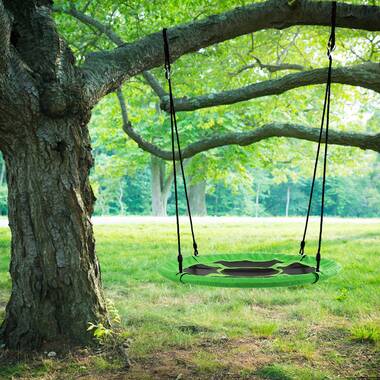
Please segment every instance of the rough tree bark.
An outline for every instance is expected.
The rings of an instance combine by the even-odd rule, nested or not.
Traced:
[[[4,155],[7,168],[9,222],[12,234],[10,274],[12,278],[12,295],[6,310],[6,317],[1,330],[2,340],[11,348],[37,348],[45,341],[57,341],[67,340],[71,343],[83,343],[88,341],[87,325],[86,321],[97,321],[105,312],[105,306],[101,290],[99,265],[95,253],[95,246],[90,218],[94,199],[88,180],[88,170],[92,164],[87,127],[78,128],[82,121],[75,118],[67,118],[62,122],[41,116],[27,125],[28,129],[25,137],[13,141],[13,150],[5,150]],[[43,133],[39,134],[44,127],[60,140],[46,140]]]
[[[9,198],[9,223],[12,233],[10,273],[12,280],[12,291],[5,318],[0,330],[1,340],[7,347],[27,349],[41,347],[44,343],[69,344],[81,344],[89,342],[90,338],[87,328],[88,321],[96,322],[106,317],[106,307],[101,288],[101,277],[90,218],[93,210],[94,197],[88,179],[89,171],[92,164],[90,141],[87,126],[90,116],[90,109],[81,92],[82,76],[74,67],[74,59],[69,49],[57,33],[46,1],[4,1],[5,9],[0,1],[0,51],[0,147],[5,159]]]

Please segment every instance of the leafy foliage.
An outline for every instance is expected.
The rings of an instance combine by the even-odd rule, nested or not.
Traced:
[[[261,142],[249,147],[230,146],[203,153],[192,159],[186,170],[193,181],[208,181],[207,198],[210,213],[218,215],[225,213],[252,215],[283,215],[285,189],[291,188],[290,215],[304,213],[315,148],[310,142],[278,138]],[[278,79],[292,71],[288,70],[271,71],[264,65],[298,64],[303,70],[326,66],[326,45],[330,28],[297,26],[283,30],[264,30],[215,45],[181,57],[174,63],[173,78],[175,96],[180,97],[214,93],[266,80]],[[98,199],[96,214],[149,214],[149,155],[140,150],[123,132],[119,105],[116,96],[111,94],[97,105],[93,113],[91,125],[95,164],[92,174],[93,185]],[[282,95],[260,98],[237,104],[216,107],[178,115],[182,147],[200,139],[229,132],[242,132],[256,128],[266,122],[287,121],[318,127],[320,122],[324,86],[310,86],[289,91]],[[246,0],[138,1],[82,0],[56,0],[55,7],[69,10],[72,6],[99,21],[128,43],[162,29],[208,16],[253,2]],[[379,181],[374,164],[375,156],[352,148],[332,147],[329,153],[329,174],[331,178],[328,184],[327,213],[333,215],[379,216]],[[170,149],[170,130],[168,116],[159,109],[159,99],[142,77],[138,76],[128,80],[122,88],[127,101],[129,118],[136,130],[147,140],[165,149]],[[368,90],[334,84],[332,91],[332,105],[331,126],[337,130],[379,133],[380,100],[378,95]],[[376,33],[358,30],[338,29],[334,65],[346,66],[369,61],[378,62],[380,58],[380,39]],[[60,31],[68,41],[79,63],[83,62],[84,56],[94,50],[114,48],[113,44],[105,35],[63,12],[56,12],[55,17]],[[165,88],[165,78],[162,68],[151,71]],[[0,213],[5,211],[5,192],[0,183]],[[351,0],[352,3],[378,4],[378,0]],[[259,203],[255,199],[258,186],[261,186]],[[260,171],[269,179],[264,181],[257,176]],[[173,209],[169,200],[169,212]]]

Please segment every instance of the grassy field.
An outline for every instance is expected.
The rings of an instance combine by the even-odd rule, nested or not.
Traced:
[[[168,282],[157,273],[157,267],[162,259],[176,259],[175,228],[173,224],[155,223],[96,227],[97,249],[102,266],[103,281],[107,297],[112,300],[122,319],[122,324],[131,340],[130,355],[132,366],[128,372],[122,369],[122,363],[113,358],[83,352],[67,357],[50,359],[45,356],[33,360],[7,364],[2,360],[0,379],[24,378],[59,379],[320,379],[375,377],[380,375],[380,224],[326,223],[323,256],[337,260],[343,268],[339,275],[325,282],[303,287],[272,289],[228,289],[188,286]],[[243,225],[239,223],[196,225],[201,254],[231,252],[273,252],[296,253],[303,224],[267,223]],[[2,227],[0,235],[0,318],[2,317],[10,289],[10,281],[7,273],[9,258],[9,231]],[[311,240],[307,246],[310,253],[315,251],[316,240]],[[317,223],[312,223],[310,236],[317,237]],[[184,233],[187,244],[185,252],[190,253],[190,234]]]

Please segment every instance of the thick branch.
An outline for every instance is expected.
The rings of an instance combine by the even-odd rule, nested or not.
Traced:
[[[273,137],[286,137],[318,142],[319,136],[319,130],[301,125],[285,123],[269,123],[248,132],[239,132],[213,136],[190,144],[182,150],[182,158],[190,158],[199,153],[219,147],[230,145],[235,145],[246,146]],[[361,133],[353,133],[333,130],[329,132],[329,144],[358,147],[365,150],[372,150],[380,153],[380,133],[373,135]],[[172,160],[172,152],[164,150],[142,138],[133,128],[128,118],[125,102],[121,90],[117,90],[117,94],[121,108],[123,120],[123,129],[128,136],[137,143],[141,149],[165,160]],[[178,161],[178,154],[176,151],[176,158]],[[325,141],[323,136],[323,142]]]
[[[66,43],[60,36],[52,19],[51,12],[51,5],[52,1],[46,0],[9,0],[4,2],[6,9],[12,20],[12,28],[11,41],[24,65],[43,81],[42,86],[50,86],[50,83],[56,82],[63,86],[70,86],[72,78],[76,75],[73,68],[74,59],[71,52]]]
[[[203,20],[171,28],[168,32],[172,59],[176,59],[182,55],[239,36],[267,28],[283,29],[295,25],[319,25],[328,26],[331,22],[331,3],[306,0],[297,0],[290,2],[286,0],[270,0],[264,3],[257,3],[235,9],[229,12],[209,17]],[[126,44],[114,50],[92,53],[87,56],[83,69],[88,82],[85,89],[87,95],[93,102],[110,92],[117,89],[123,81],[130,77],[162,64],[164,60],[162,37],[160,32],[147,36],[133,43]],[[374,30],[380,30],[380,7],[338,3],[336,26],[354,29]]]
[[[183,158],[189,158],[194,156],[199,153],[219,147],[231,145],[235,145],[246,146],[273,137],[284,137],[293,138],[317,142],[319,137],[319,129],[307,127],[301,125],[282,123],[270,123],[249,132],[241,132],[219,135],[192,143],[182,150],[182,154]],[[373,135],[360,133],[352,133],[333,130],[329,132],[329,143],[335,145],[358,147],[365,150],[372,150],[380,153],[380,134]],[[168,160],[172,160],[172,153],[162,149],[146,141],[129,125],[123,127],[126,133],[138,144],[140,148],[163,159]],[[179,156],[176,152],[176,160]]]
[[[213,93],[189,98],[187,97],[175,99],[175,107],[177,111],[191,111],[202,108],[230,104],[270,95],[278,95],[295,88],[311,85],[322,84],[326,82],[327,76],[327,69],[322,68],[286,75],[279,79],[264,81],[233,90],[225,91],[218,93]],[[337,83],[367,88],[380,93],[380,63],[366,63],[364,64],[347,67],[342,67],[333,69],[332,78],[332,82]],[[168,96],[161,98],[161,108],[167,111],[169,110]]]

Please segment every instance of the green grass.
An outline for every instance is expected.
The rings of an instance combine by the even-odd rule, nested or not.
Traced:
[[[356,378],[362,376],[373,376],[380,372],[380,224],[327,223],[324,236],[323,256],[336,260],[343,268],[338,276],[312,286],[272,289],[229,289],[187,286],[169,282],[160,276],[156,269],[162,260],[176,260],[175,226],[171,224],[146,224],[96,227],[97,250],[102,267],[103,281],[107,297],[113,301],[121,316],[125,328],[132,341],[130,352],[133,365],[129,373],[122,373],[128,379],[174,378],[180,374],[184,378],[210,378],[210,373],[223,378],[292,379],[319,379]],[[200,254],[240,252],[270,252],[297,253],[302,224],[265,223],[246,225],[230,223],[213,225],[196,225]],[[10,365],[0,369],[0,378],[42,378],[41,373],[57,373],[57,378],[75,378],[87,374],[88,378],[105,378],[114,371],[121,371],[120,367],[102,358],[78,359],[56,360],[48,365],[40,363],[29,369],[28,364]],[[0,318],[10,292],[10,281],[8,273],[10,236],[7,229],[0,229]],[[183,225],[184,254],[191,254],[191,241],[187,226]],[[307,253],[315,253],[316,239],[307,243]],[[310,237],[317,237],[317,223],[311,223]]]
[[[380,342],[380,327],[378,323],[372,322],[364,322],[353,326],[351,330],[351,334],[353,339],[361,342],[365,342],[379,344]]]
[[[314,369],[310,368],[301,367],[286,365],[270,365],[265,367],[264,367],[257,372],[258,375],[261,375],[262,378],[270,380],[291,380],[295,379],[312,380],[318,380],[329,379],[330,376]]]

